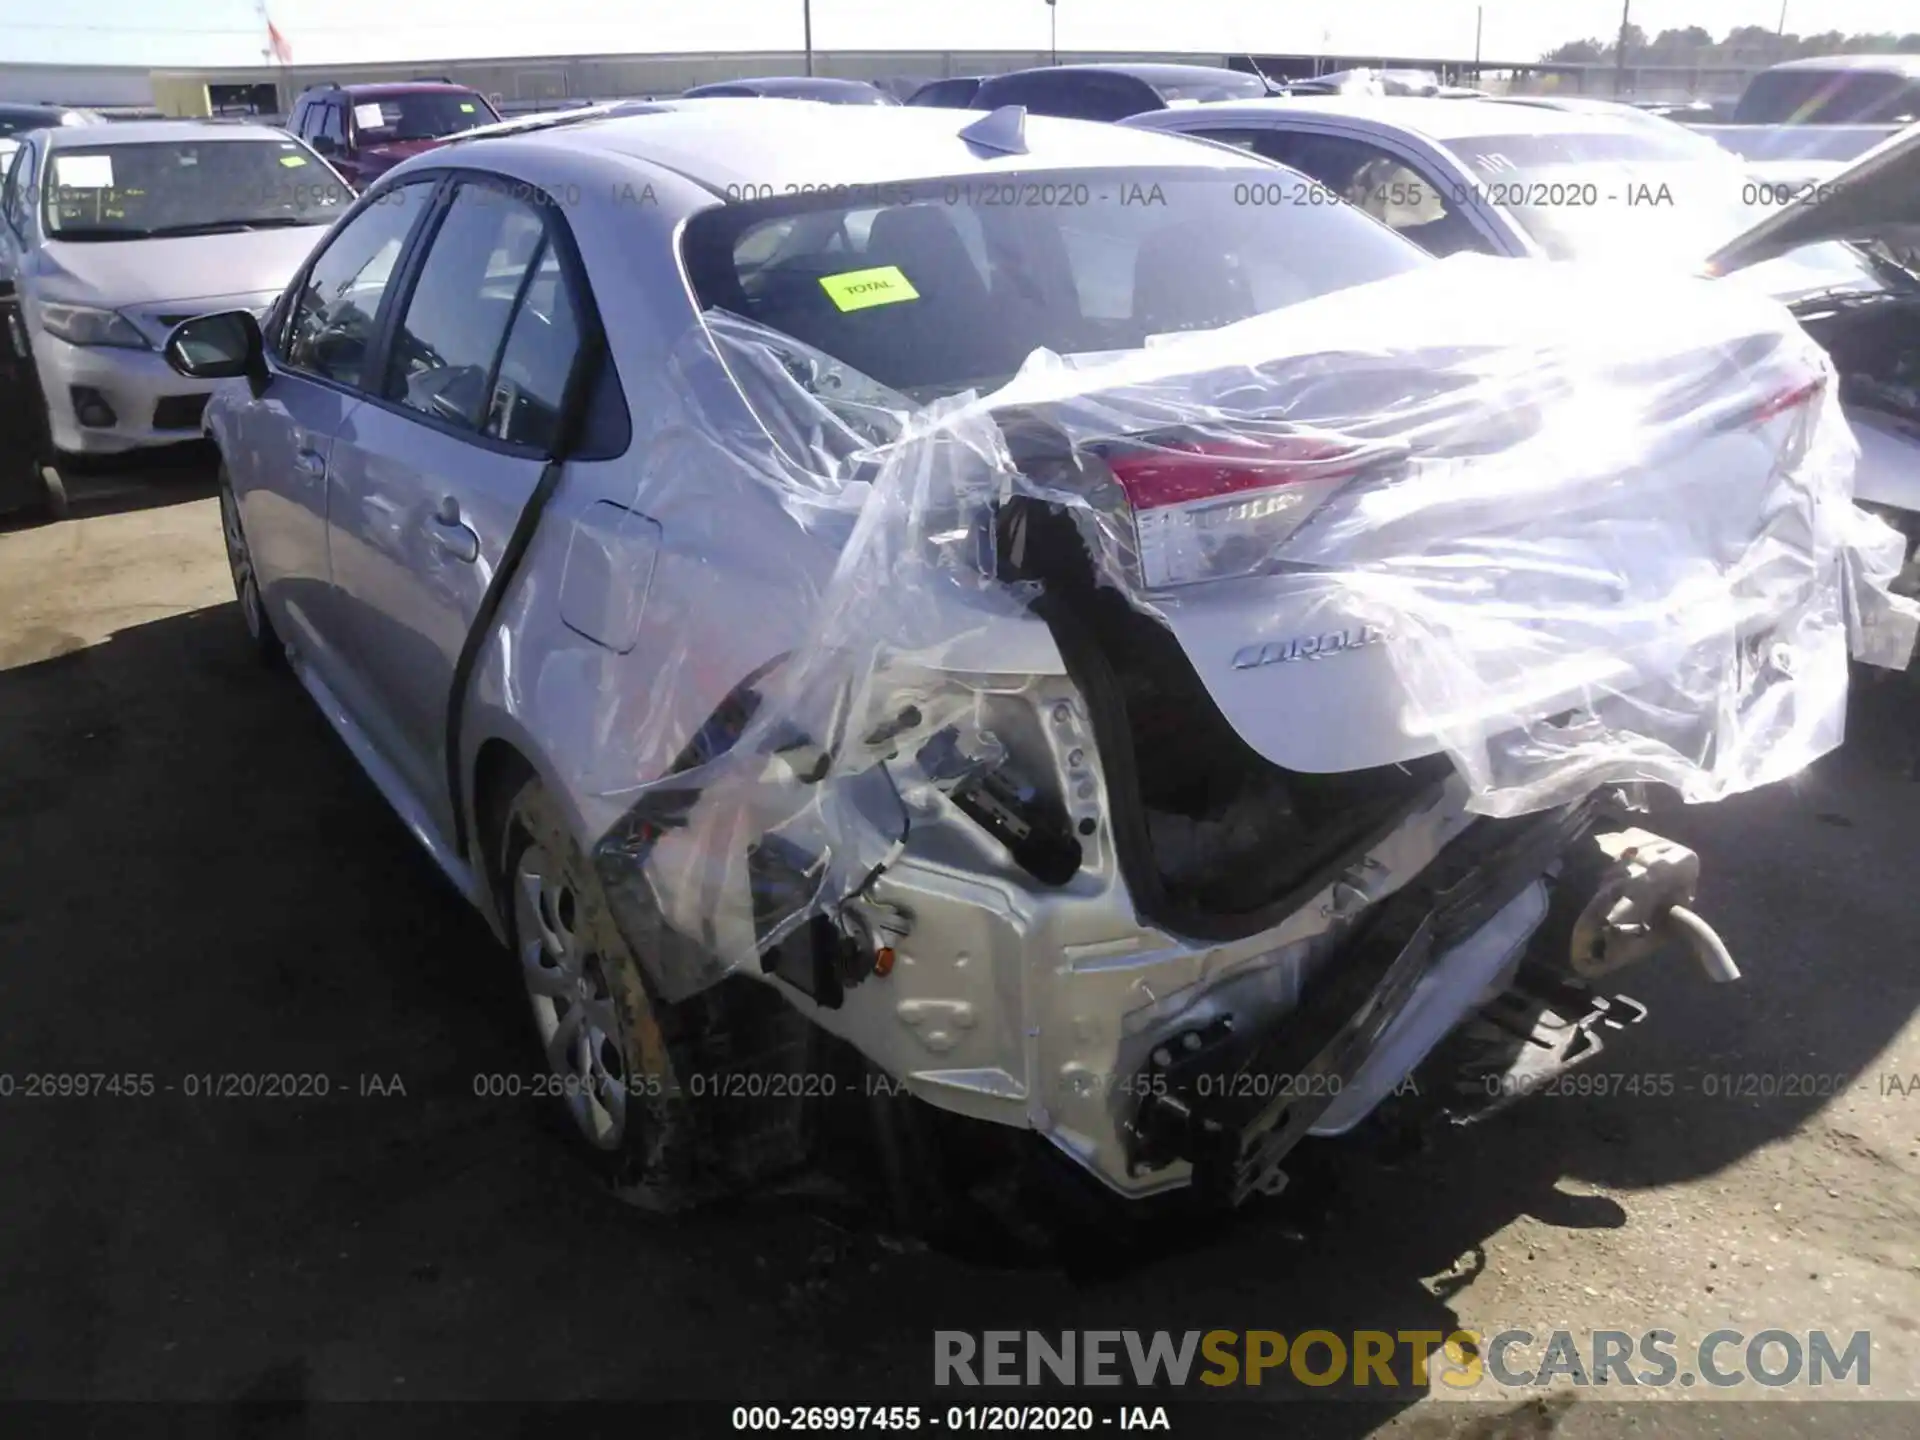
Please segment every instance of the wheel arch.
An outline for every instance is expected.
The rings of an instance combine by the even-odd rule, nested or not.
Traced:
[[[477,877],[502,925],[506,918],[499,882],[504,859],[502,848],[506,815],[513,798],[528,781],[541,778],[538,769],[512,741],[492,735],[481,743],[473,764],[471,789],[475,854],[479,870]]]

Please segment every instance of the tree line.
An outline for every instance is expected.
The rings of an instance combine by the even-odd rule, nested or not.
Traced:
[[[1891,33],[1850,35],[1834,30],[1806,36],[1753,25],[1735,27],[1720,42],[1699,25],[1663,30],[1651,39],[1637,24],[1624,27],[1628,60],[1639,64],[1759,66],[1812,56],[1861,53],[1920,53],[1920,31],[1897,36]],[[1617,58],[1618,37],[1606,41],[1590,38],[1563,43],[1543,56],[1543,61],[1570,63],[1614,62]]]

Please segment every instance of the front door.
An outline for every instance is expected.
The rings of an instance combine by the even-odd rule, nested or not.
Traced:
[[[407,186],[362,211],[330,237],[305,274],[284,326],[269,325],[272,378],[261,397],[237,408],[229,428],[219,439],[268,614],[281,638],[305,656],[331,685],[340,677],[341,626],[328,575],[327,470],[337,436],[363,400],[366,368],[390,278],[414,227],[429,209],[433,182]]]
[[[336,441],[329,467],[331,572],[347,620],[357,687],[371,708],[362,721],[443,828],[453,820],[445,778],[448,710],[458,659],[518,520],[533,494],[555,441],[561,402],[579,351],[578,309],[552,249],[545,219],[536,207],[476,181],[457,190],[424,258],[394,329],[378,397],[352,414]]]

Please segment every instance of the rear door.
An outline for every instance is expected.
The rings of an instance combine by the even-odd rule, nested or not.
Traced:
[[[538,482],[555,439],[561,403],[579,352],[580,308],[554,248],[548,215],[528,201],[473,177],[450,193],[398,309],[376,397],[351,415],[336,441],[330,465],[330,545],[333,582],[352,629],[351,653],[364,727],[431,813],[450,834],[452,819],[444,778],[448,708],[457,661],[509,539]]]

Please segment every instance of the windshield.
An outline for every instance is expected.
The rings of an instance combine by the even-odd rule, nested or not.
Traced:
[[[498,116],[478,93],[457,91],[422,91],[355,101],[352,108],[358,144],[369,145],[437,139],[498,121]]]
[[[1733,118],[1735,124],[1780,124],[1909,123],[1920,119],[1920,81],[1888,71],[1840,70],[1773,70],[1755,76],[1737,103]]]
[[[328,225],[352,204],[353,194],[302,145],[292,140],[220,140],[67,147],[54,151],[44,196],[46,231],[51,238],[113,240],[303,225]]]
[[[1166,82],[1152,77],[1149,81],[1165,103],[1171,105],[1255,98],[1265,98],[1269,88],[1257,76],[1223,72],[1198,79],[1178,79]]]
[[[715,207],[691,221],[682,240],[689,277],[711,325],[791,336],[813,359],[780,362],[803,388],[832,409],[843,399],[863,410],[872,404],[873,383],[919,404],[960,391],[997,389],[1040,349],[1082,366],[1181,332],[1210,329],[1432,263],[1418,248],[1344,204],[1301,206],[1286,202],[1299,183],[1282,171],[1262,167],[999,174],[922,182],[885,205],[814,196]],[[765,405],[767,388],[749,384],[736,368],[736,379]],[[785,422],[762,415],[777,435]]]
[[[1673,137],[1636,127],[1633,131],[1480,137],[1452,142],[1450,147],[1474,175],[1480,197],[1505,210],[1550,257],[1563,260],[1608,260],[1653,256],[1690,267],[1798,195],[1801,189],[1757,179],[1737,159],[1710,146],[1704,154],[1692,135]],[[1825,240],[1737,273],[1746,282],[1786,302],[1822,289],[1886,289],[1889,274],[1845,243]]]

